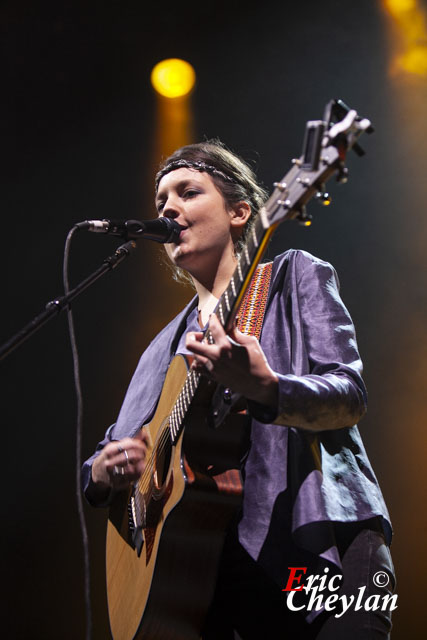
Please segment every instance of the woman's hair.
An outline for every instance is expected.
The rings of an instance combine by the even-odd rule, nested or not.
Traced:
[[[235,250],[236,254],[240,253],[257,216],[267,197],[267,193],[258,183],[255,174],[248,164],[238,156],[232,152],[217,138],[204,142],[187,145],[178,149],[162,163],[156,176],[155,185],[157,193],[160,180],[169,172],[180,168],[188,168],[208,173],[223,196],[226,206],[230,208],[237,203],[243,201],[249,203],[251,210],[251,214],[240,236],[235,243]],[[179,281],[189,281],[189,276],[181,269],[173,265],[174,278]]]

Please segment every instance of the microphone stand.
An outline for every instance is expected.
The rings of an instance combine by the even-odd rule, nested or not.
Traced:
[[[84,280],[71,290],[68,294],[48,302],[44,310],[29,322],[26,326],[0,347],[0,361],[2,360],[24,342],[40,328],[51,318],[67,308],[74,299],[107,272],[112,270],[118,266],[136,247],[136,243],[132,240],[118,247],[114,254],[106,258],[101,266]]]

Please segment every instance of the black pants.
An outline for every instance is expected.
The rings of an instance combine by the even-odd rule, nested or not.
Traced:
[[[357,611],[352,606],[340,616],[339,601],[333,610],[320,612],[309,624],[306,620],[307,610],[295,612],[289,610],[286,599],[287,593],[269,577],[241,546],[234,535],[229,535],[225,545],[214,599],[208,614],[202,638],[206,640],[258,640],[262,638],[278,640],[294,638],[306,640],[385,640],[390,637],[391,623],[390,605],[384,610],[367,610],[363,607]],[[343,581],[338,596],[356,597],[363,586],[363,602],[371,596],[391,595],[395,586],[394,571],[390,553],[381,530],[374,520],[362,526],[337,525],[337,545],[341,556]],[[377,572],[384,572],[379,581],[382,586],[376,586],[373,580]]]

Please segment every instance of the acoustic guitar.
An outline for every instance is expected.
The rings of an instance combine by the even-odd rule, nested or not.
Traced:
[[[108,607],[113,640],[198,640],[214,589],[218,560],[227,526],[239,505],[242,487],[239,471],[247,444],[248,416],[232,407],[228,390],[218,388],[190,368],[190,361],[178,354],[170,365],[154,417],[144,428],[150,434],[146,469],[130,491],[118,494],[110,508],[106,549]],[[361,117],[339,100],[333,100],[326,106],[324,119],[307,122],[302,156],[292,161],[292,167],[280,182],[274,184],[274,191],[261,211],[240,256],[234,273],[214,312],[227,332],[232,327],[245,292],[270,238],[281,221],[295,219],[306,225],[311,222],[304,206],[316,195],[325,205],[330,200],[323,187],[334,174],[341,183],[347,180],[345,164],[346,153],[351,148],[362,154],[357,140],[361,133],[373,131],[370,121]],[[208,329],[203,339],[213,341]]]

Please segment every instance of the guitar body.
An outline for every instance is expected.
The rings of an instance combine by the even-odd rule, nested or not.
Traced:
[[[212,430],[205,423],[206,401],[212,394],[209,383],[205,383],[195,397],[185,423],[185,429],[172,447],[163,446],[171,412],[187,376],[188,366],[184,356],[176,356],[170,365],[156,412],[151,422],[144,427],[151,437],[146,460],[152,460],[151,466],[131,493],[124,492],[116,497],[110,509],[107,533],[107,587],[110,625],[114,640],[198,640],[214,590],[217,568],[227,526],[240,503],[241,485],[238,469],[240,456],[247,442],[247,417],[239,414],[233,420],[233,429],[228,421],[219,429]],[[143,502],[141,528],[137,537],[128,511],[136,511],[132,501],[136,498]]]

